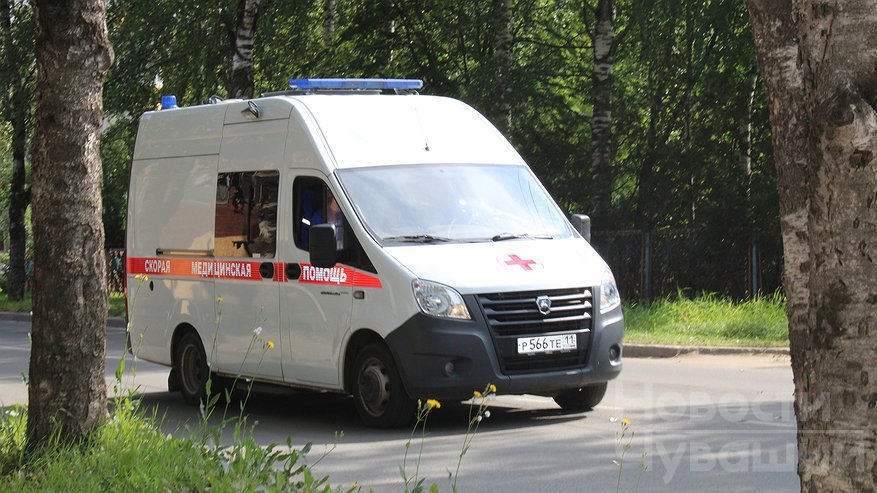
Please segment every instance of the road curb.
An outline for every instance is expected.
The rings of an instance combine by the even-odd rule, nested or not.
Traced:
[[[0,320],[9,321],[15,321],[30,322],[32,318],[31,313],[17,312],[0,312]],[[116,328],[126,328],[127,324],[123,317],[108,317],[106,326]]]
[[[671,358],[686,354],[695,353],[705,355],[786,355],[790,354],[789,348],[785,347],[739,347],[717,346],[684,346],[662,345],[630,344],[624,344],[623,349],[623,356],[630,358]]]

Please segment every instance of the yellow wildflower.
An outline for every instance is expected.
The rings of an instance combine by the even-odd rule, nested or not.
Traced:
[[[497,391],[497,387],[493,384],[489,384],[488,387],[489,392],[494,393],[498,392]]]
[[[135,279],[141,282],[149,281],[147,280],[149,279],[147,275],[141,273],[134,276]]]
[[[429,399],[426,401],[426,405],[431,409],[435,408],[437,409],[441,407],[441,405],[439,401],[434,399]]]
[[[629,424],[631,423],[629,419],[623,418],[621,420],[622,425],[627,426],[631,425]]]
[[[267,344],[267,348],[271,349],[275,347],[275,344],[273,340],[268,340],[266,346]]]
[[[218,295],[216,299],[217,303],[221,303],[222,302],[222,298],[223,297],[219,296]]]
[[[476,390],[476,391],[473,392],[474,397],[478,398],[483,396],[481,392]]]

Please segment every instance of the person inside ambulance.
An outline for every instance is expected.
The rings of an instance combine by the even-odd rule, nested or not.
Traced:
[[[307,221],[303,220],[301,236],[303,245],[307,245],[309,240],[309,227],[321,224],[331,224],[335,225],[336,235],[336,242],[338,250],[342,252],[344,245],[344,217],[339,205],[331,191],[326,188],[324,190],[326,199],[325,204],[321,203],[316,207],[312,206],[313,213],[310,216]],[[312,200],[319,200],[323,194],[317,193],[313,194],[308,194],[313,196]]]
[[[343,250],[344,224],[344,218],[337,201],[331,191],[327,191],[327,199],[326,216],[323,221],[317,222],[311,224],[321,224],[326,223],[334,225],[336,230],[336,244],[339,251]]]

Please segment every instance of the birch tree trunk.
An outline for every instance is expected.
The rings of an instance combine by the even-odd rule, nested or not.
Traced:
[[[791,0],[748,0],[760,69],[764,77],[773,127],[785,260],[785,284],[787,295],[798,436],[798,471],[803,492],[877,491],[877,412],[877,317],[874,310],[877,299],[877,270],[873,264],[877,253],[877,132],[877,2],[869,0],[838,2]]]
[[[738,165],[741,172],[747,177],[747,181],[751,181],[752,169],[752,160],[751,156],[752,148],[752,115],[758,80],[757,73],[753,70],[748,77],[747,92],[738,123],[738,140],[739,144]]]
[[[612,96],[613,82],[615,5],[613,0],[598,0],[593,31],[593,41],[594,63],[592,75],[593,99],[593,115],[591,124],[592,140],[592,172],[593,208],[591,212],[595,223],[604,226],[610,211],[613,186],[612,163]]]
[[[324,47],[332,47],[334,36],[337,12],[336,0],[324,0],[323,9],[323,27],[322,36]]]
[[[377,64],[382,70],[384,76],[391,76],[388,72],[393,63],[394,55],[393,47],[396,34],[396,27],[397,7],[393,0],[379,0],[376,8],[378,8],[384,17],[384,21],[379,26],[382,41],[383,41],[382,49],[377,54]]]
[[[27,120],[30,104],[30,99],[22,72],[26,71],[25,64],[29,65],[28,55],[16,44],[13,29],[13,16],[10,0],[1,0],[0,7],[5,57],[4,62],[4,81],[8,87],[8,99],[4,106],[5,118],[12,128],[12,171],[8,214],[9,224],[10,250],[7,292],[9,300],[21,300],[24,296],[26,277],[25,260],[26,244],[25,212],[30,201],[30,195],[26,187],[26,170],[25,165],[27,146]]]
[[[495,73],[494,87],[496,88],[497,94],[492,120],[501,133],[507,136],[511,125],[511,85],[509,80],[512,64],[512,50],[513,38],[511,22],[512,18],[512,0],[494,0],[494,37],[493,41]]]
[[[745,180],[745,192],[747,223],[751,229],[754,224],[754,215],[758,213],[753,209],[752,196],[752,182],[753,178],[752,161],[752,119],[758,80],[757,70],[753,67],[748,76],[747,90],[740,112],[738,123],[738,167]],[[757,296],[757,292],[752,292],[751,297]]]
[[[254,64],[253,53],[255,33],[258,19],[261,13],[260,0],[240,0],[236,19],[234,49],[232,59],[232,70],[229,89],[229,97],[233,99],[249,99],[253,97],[254,85]]]
[[[85,440],[106,415],[106,392],[104,380],[107,288],[105,278],[104,233],[101,220],[101,164],[99,152],[99,129],[102,118],[102,91],[106,73],[113,59],[106,26],[104,0],[69,0],[64,2],[37,0],[35,4],[36,23],[37,88],[33,165],[33,223],[35,262],[31,358],[29,374],[28,447],[38,449],[55,432],[64,441]]]

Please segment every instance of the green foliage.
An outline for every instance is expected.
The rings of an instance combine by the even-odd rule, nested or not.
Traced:
[[[339,491],[331,488],[326,478],[316,478],[308,468],[299,463],[308,450],[295,450],[290,445],[261,447],[249,437],[243,437],[230,447],[212,447],[196,436],[173,437],[162,432],[155,415],[146,415],[130,397],[117,400],[108,420],[99,430],[91,443],[71,446],[52,442],[41,454],[26,461],[23,450],[26,410],[19,407],[7,408],[0,420],[0,488],[4,491],[205,491],[235,492],[239,491],[320,492]]]
[[[772,236],[777,235],[775,181],[771,160],[768,116],[759,85],[751,108],[754,53],[745,5],[741,0],[709,0],[705,2],[648,2],[617,1],[615,84],[613,106],[615,141],[615,218],[612,225],[594,225],[599,229],[719,226],[723,228],[751,227]],[[491,117],[500,93],[495,57],[495,12],[478,2],[435,2],[368,0],[361,2],[336,2],[333,32],[325,31],[325,2],[265,2],[257,26],[254,51],[256,92],[283,90],[290,77],[342,76],[359,77],[423,77],[426,93],[459,97]],[[503,79],[512,93],[510,138],[561,204],[570,211],[587,212],[590,202],[590,140],[592,48],[589,27],[593,2],[542,0],[534,2],[513,2],[511,69]],[[121,204],[134,133],[130,123],[157,104],[160,93],[175,93],[182,105],[199,104],[212,94],[224,95],[230,69],[236,2],[117,0],[109,3],[109,27],[117,57],[106,88],[106,111],[125,120],[126,129],[113,135],[107,170],[107,220],[119,231],[124,221],[124,206],[114,207],[112,196]],[[744,147],[740,128],[752,124],[752,174],[743,173],[737,164]]]
[[[301,449],[294,449],[289,438],[284,447],[273,443],[263,447],[253,439],[253,427],[248,427],[244,411],[251,386],[240,406],[240,416],[226,420],[225,413],[219,425],[209,425],[209,418],[221,395],[210,393],[211,379],[207,381],[208,404],[202,406],[202,420],[187,432],[164,435],[154,409],[151,414],[141,409],[136,391],[126,391],[122,383],[126,368],[126,356],[124,352],[116,370],[114,393],[121,396],[112,401],[109,416],[85,442],[71,444],[57,436],[51,437],[36,450],[29,450],[26,441],[26,409],[18,405],[0,411],[0,491],[202,491],[342,492],[342,488],[331,489],[327,477],[316,477],[303,461],[310,448],[310,443]],[[223,432],[229,423],[235,423],[231,445],[220,445]],[[275,345],[272,340],[262,343],[261,357]],[[256,330],[246,355],[260,339]],[[132,385],[136,372],[136,359],[131,371]],[[226,410],[231,397],[226,390]]]
[[[649,306],[635,304],[624,307],[625,325],[625,342],[632,343],[733,346],[788,346],[788,329],[785,298],[779,294],[742,302],[737,302],[721,298],[713,294],[705,294],[690,300],[680,293],[676,297],[658,300]]]
[[[134,121],[123,119],[107,129],[101,136],[101,155],[103,170],[103,220],[105,232],[105,242],[106,248],[125,248],[125,231],[127,211],[128,187],[136,126]]]
[[[23,464],[25,446],[27,418],[26,409],[22,406],[15,405],[0,409],[0,477],[9,474],[18,468]]]
[[[29,313],[32,309],[32,298],[30,292],[26,292],[24,298],[19,301],[10,301],[5,293],[0,293],[0,311],[7,312]]]

